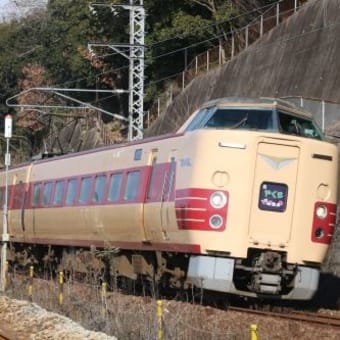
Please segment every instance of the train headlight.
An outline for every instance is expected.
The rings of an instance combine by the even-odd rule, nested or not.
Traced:
[[[322,220],[325,219],[328,213],[327,207],[325,205],[321,205],[317,207],[316,212],[316,216],[320,219]]]
[[[214,215],[210,217],[209,222],[210,227],[214,229],[218,229],[222,226],[223,222],[223,218],[219,215]]]
[[[325,236],[325,232],[323,228],[322,227],[318,227],[315,231],[314,233],[316,238],[319,239],[323,238]]]
[[[218,209],[222,208],[226,205],[227,201],[227,197],[226,196],[223,192],[219,191],[215,191],[217,192],[212,193],[210,197],[210,205],[214,208]]]

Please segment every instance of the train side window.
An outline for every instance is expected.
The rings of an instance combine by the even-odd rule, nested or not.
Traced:
[[[43,204],[44,206],[48,206],[51,200],[52,192],[52,182],[46,182],[48,183],[44,183],[43,190]]]
[[[76,189],[77,180],[75,179],[71,179],[69,180],[68,181],[67,187],[66,202],[65,200],[66,205],[73,205],[75,201]]]
[[[165,182],[164,189],[162,197],[162,200],[169,200],[169,199],[174,188],[174,184],[176,167],[176,161],[174,157],[171,157],[170,166],[169,170],[168,170]]]
[[[89,197],[91,185],[92,179],[91,177],[85,177],[81,179],[81,185],[80,189],[79,202],[82,203],[86,203],[89,201]]]
[[[124,200],[127,201],[132,201],[136,200],[138,193],[138,189],[140,185],[140,171],[132,171],[127,173],[127,179],[124,196]]]
[[[63,195],[65,183],[64,181],[57,181],[55,186],[55,190],[53,200],[53,205],[60,205],[62,202]]]
[[[196,113],[195,117],[193,119],[189,124],[185,130],[188,131],[192,131],[198,129],[202,127],[206,121],[207,117],[211,115],[211,111],[215,109],[215,107],[211,107],[213,108],[205,108]]]
[[[4,188],[1,187],[0,190],[0,209],[4,208],[3,207],[4,197]]]
[[[151,172],[148,187],[147,195],[147,199],[154,199],[156,194],[155,187],[156,187],[155,182],[156,182],[157,164],[157,157],[154,155],[152,159],[151,170]]]
[[[92,199],[93,202],[97,202],[97,203],[102,201],[104,194],[105,184],[106,180],[106,176],[104,175],[100,175],[95,177],[95,186]]]
[[[117,201],[119,198],[120,191],[122,180],[122,174],[120,173],[115,173],[117,174],[112,174],[110,177],[110,183],[108,195],[108,200],[112,202]]]
[[[35,206],[39,205],[40,197],[41,187],[40,183],[35,183],[37,184],[34,184],[33,190],[32,205]]]

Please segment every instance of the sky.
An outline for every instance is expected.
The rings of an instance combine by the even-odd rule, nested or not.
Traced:
[[[9,14],[14,13],[16,9],[16,7],[13,1],[9,0],[0,0],[0,20],[2,21],[6,18],[8,18]]]
[[[12,15],[12,16],[16,14],[17,15],[20,13],[19,8],[15,3],[17,2],[20,3],[20,1],[12,0],[0,0],[0,21],[2,21],[6,19]],[[35,1],[31,1],[31,4],[42,6],[46,3],[47,0],[33,0]],[[22,12],[30,8],[27,5],[26,8],[21,6],[20,8]],[[26,2],[22,1],[21,5]],[[30,3],[30,1],[27,1],[26,4]]]

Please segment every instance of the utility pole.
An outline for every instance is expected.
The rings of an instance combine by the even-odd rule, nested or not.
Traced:
[[[7,244],[9,240],[8,227],[8,171],[10,164],[9,142],[12,135],[12,118],[9,114],[5,116],[5,131],[4,135],[6,139],[6,143],[5,166],[5,193],[3,211],[3,226],[2,241],[1,256],[1,260],[0,291],[4,292],[6,287],[6,273],[7,251]]]
[[[144,113],[143,109],[144,87],[144,59],[145,49],[144,45],[145,29],[145,11],[143,5],[143,0],[129,0],[129,4],[114,4],[92,3],[90,6],[90,11],[95,12],[95,7],[110,7],[113,14],[116,15],[119,13],[118,9],[129,10],[129,44],[106,44],[88,43],[89,52],[93,52],[93,48],[99,47],[101,48],[106,47],[111,49],[120,54],[129,60],[129,90],[128,120],[129,124],[128,129],[128,139],[129,141],[143,138],[143,119]],[[126,49],[129,49],[129,54],[125,53]]]

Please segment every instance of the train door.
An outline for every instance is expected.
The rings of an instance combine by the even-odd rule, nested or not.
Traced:
[[[146,234],[147,240],[154,241],[158,241],[167,239],[167,234],[166,230],[170,222],[171,201],[173,204],[173,195],[176,163],[175,156],[176,151],[171,151],[169,161],[159,161],[158,150],[154,149],[151,153],[150,158],[150,168],[149,177],[144,205],[144,229]]]
[[[154,149],[150,151],[149,162],[149,175],[144,204],[144,228],[147,241],[153,241],[161,239],[160,226],[161,222],[160,207],[160,195],[159,188],[161,181],[161,168],[158,157],[158,149]]]
[[[165,174],[162,188],[161,201],[161,221],[162,235],[164,239],[168,239],[168,230],[171,229],[171,225],[178,225],[174,223],[176,217],[174,210],[175,182],[176,166],[176,154],[177,150],[172,150],[170,154],[170,158],[165,170]]]
[[[299,162],[299,147],[295,145],[288,145],[278,144],[271,142],[259,142],[257,151],[252,198],[252,202],[249,231],[249,235],[251,243],[265,245],[277,245],[281,246],[287,244],[290,238],[293,220],[295,193]]]
[[[17,236],[22,236],[24,229],[24,223],[23,216],[24,209],[26,189],[26,183],[24,182],[26,179],[26,167],[23,171],[19,171],[13,174],[12,178],[10,180],[10,187],[8,199],[8,232]]]

